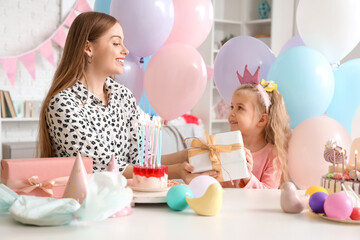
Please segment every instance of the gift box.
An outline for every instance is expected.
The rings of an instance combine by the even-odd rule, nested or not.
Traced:
[[[75,157],[69,157],[65,158],[41,158],[19,159],[5,159],[1,161],[1,182],[19,194],[24,195],[44,196],[49,197],[60,198],[63,196],[64,190],[73,166],[74,165]],[[92,175],[93,167],[93,158],[83,157],[83,162],[87,173]]]
[[[247,168],[245,152],[244,149],[242,136],[239,130],[212,135],[205,134],[205,139],[197,138],[190,138],[186,139],[188,150],[189,163],[194,166],[195,170],[191,173],[198,173],[211,170],[216,170],[219,174],[217,180],[221,182],[224,181],[229,181],[248,177],[249,173]]]

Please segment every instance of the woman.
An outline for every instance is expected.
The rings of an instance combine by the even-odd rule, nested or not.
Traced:
[[[110,76],[123,73],[124,60],[129,51],[124,45],[124,36],[121,24],[113,17],[99,12],[87,12],[79,15],[73,22],[69,31],[61,60],[56,72],[51,86],[41,109],[39,133],[40,157],[63,157],[76,156],[78,150],[84,156],[93,157],[93,171],[96,172],[105,170],[112,154],[120,165],[120,172],[129,179],[132,175],[132,164],[138,163],[138,151],[136,141],[136,132],[135,128],[139,115],[134,96],[127,88],[113,81]],[[188,182],[196,175],[189,173],[194,169],[187,161],[187,150],[162,157],[162,163],[169,166],[169,178],[181,178]],[[216,172],[211,171],[206,173],[216,177]]]

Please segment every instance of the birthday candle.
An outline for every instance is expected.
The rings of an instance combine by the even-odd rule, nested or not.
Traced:
[[[160,127],[160,137],[159,146],[158,161],[158,166],[161,167],[161,160],[162,146],[162,130]]]
[[[141,153],[141,163],[143,167],[144,164],[144,153],[145,137],[145,127],[146,126],[142,125],[142,138]]]
[[[335,152],[336,145],[334,143],[332,147],[333,148],[333,152],[334,156],[332,157],[334,157],[333,162],[333,171],[335,174],[335,163],[336,159]]]
[[[156,125],[156,132],[157,130],[155,145],[155,153],[157,153],[158,148],[159,134],[159,127],[157,123]],[[157,160],[157,162],[158,167],[159,165]],[[155,155],[158,156],[158,154]]]
[[[155,160],[153,158],[155,154],[153,153],[154,149],[154,144],[155,138],[154,140],[156,128],[155,118],[153,117],[151,124],[152,132],[151,143],[150,158],[151,164],[150,164],[153,168],[154,166],[154,164]]]
[[[141,151],[140,147],[139,138],[139,125],[137,122],[135,126],[136,130],[137,146],[139,159],[139,163],[141,166],[141,154],[140,150]]]
[[[357,159],[358,151],[356,148],[355,153],[355,181],[359,180],[357,178]]]
[[[341,150],[342,164],[342,181],[344,181],[344,163],[345,165],[344,158],[344,154],[343,150]]]

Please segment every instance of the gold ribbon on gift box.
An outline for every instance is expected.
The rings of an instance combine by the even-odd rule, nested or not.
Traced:
[[[219,145],[221,144],[215,145],[215,143],[216,135],[210,135],[206,132],[205,131],[206,142],[201,141],[199,138],[190,138],[188,139],[192,139],[191,145],[190,146],[196,149],[190,149],[188,152],[188,157],[192,157],[202,153],[209,152],[209,157],[211,161],[213,169],[214,170],[219,174],[217,178],[218,182],[224,182],[221,168],[225,169],[224,170],[228,175],[231,180],[231,177],[227,170],[222,166],[220,158],[220,153],[223,152],[228,153],[237,150],[245,148],[242,144],[238,143],[226,145]]]

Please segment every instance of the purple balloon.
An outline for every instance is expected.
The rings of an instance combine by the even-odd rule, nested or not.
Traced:
[[[312,194],[309,200],[309,205],[311,209],[314,213],[324,213],[324,203],[328,196],[328,194],[324,192],[316,192]]]
[[[131,54],[140,57],[145,57],[154,53],[159,50],[170,34],[174,20],[174,8],[172,0],[125,0],[112,0],[110,10],[110,15],[114,16],[121,24],[124,32],[124,44],[129,50]]]
[[[286,50],[294,47],[301,46],[305,46],[305,44],[299,35],[295,35],[295,36],[291,38],[291,39],[286,42],[286,43],[282,48],[279,54],[280,54]]]
[[[129,55],[126,56],[124,63],[124,70],[123,74],[115,76],[115,80],[119,83],[124,85],[131,90],[137,101],[137,103],[139,102],[144,91],[143,87],[144,73],[138,58],[129,54]]]
[[[236,72],[238,71],[243,76],[245,65],[247,65],[249,71],[253,74],[260,65],[260,81],[263,77],[265,80],[271,65],[275,59],[275,56],[265,43],[255,38],[247,36],[239,36],[228,41],[220,50],[215,60],[214,67],[214,80],[218,89],[220,94],[229,105],[231,102],[231,98],[233,93],[240,85]]]

